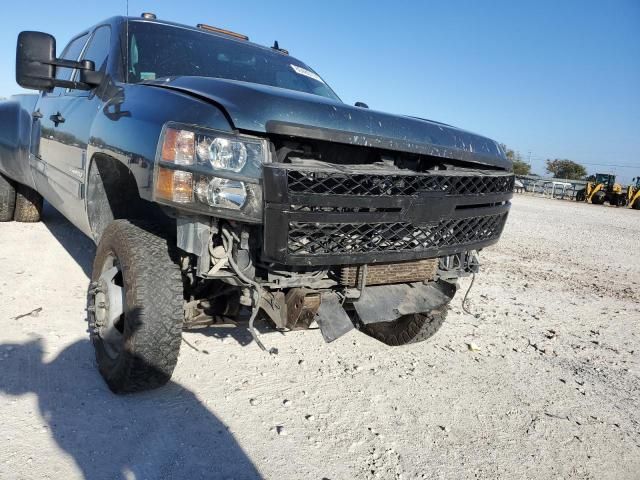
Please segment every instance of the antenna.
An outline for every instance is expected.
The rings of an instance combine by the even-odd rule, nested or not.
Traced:
[[[125,76],[125,83],[128,83],[129,65],[129,28],[128,30],[129,22],[129,0],[126,0],[126,23],[125,27],[126,33],[125,58],[125,67],[126,71]]]

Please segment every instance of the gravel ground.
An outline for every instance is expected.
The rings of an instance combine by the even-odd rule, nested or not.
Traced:
[[[483,267],[470,296],[471,316],[460,309],[461,294],[454,300],[448,321],[431,342],[391,349],[355,331],[327,346],[318,331],[264,334],[263,341],[280,352],[272,357],[261,352],[242,328],[220,328],[186,333],[173,383],[157,391],[120,398],[111,394],[97,373],[84,322],[85,288],[94,250],[92,244],[52,209],[46,209],[43,224],[0,224],[0,442],[0,478],[102,479],[217,478],[326,479],[515,478],[640,479],[640,212],[522,196],[518,196],[501,243],[482,253]],[[15,317],[38,308],[43,310],[22,318]]]

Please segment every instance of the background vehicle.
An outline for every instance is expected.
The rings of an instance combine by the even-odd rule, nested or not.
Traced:
[[[594,182],[588,182],[586,188],[578,191],[576,194],[576,200],[590,202],[594,204],[602,205],[606,202],[613,206],[623,206],[626,202],[625,195],[620,184],[616,183],[616,176],[612,174],[605,174],[597,173]]]
[[[249,42],[246,36],[204,25],[193,27],[161,21],[149,14],[139,18],[113,17],[75,36],[57,59],[54,37],[38,32],[23,32],[18,39],[16,79],[21,86],[42,91],[39,95],[16,96],[0,105],[1,212],[4,220],[37,221],[43,197],[98,244],[88,296],[88,318],[100,370],[113,392],[127,392],[156,387],[168,381],[178,358],[182,327],[239,320],[244,310],[250,310],[249,328],[258,344],[263,346],[252,325],[259,312],[280,329],[308,328],[314,319],[329,342],[355,327],[391,346],[426,340],[440,328],[460,277],[478,271],[476,250],[497,242],[507,219],[514,182],[510,161],[495,141],[436,122],[372,111],[363,104],[346,106],[316,72],[275,45],[269,49]]]
[[[640,176],[633,178],[634,184],[630,184],[627,189],[627,205],[633,209],[640,210]]]

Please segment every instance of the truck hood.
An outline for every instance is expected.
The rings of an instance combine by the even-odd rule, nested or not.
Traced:
[[[343,143],[416,153],[477,163],[508,169],[511,165],[496,142],[487,138],[445,124],[423,119],[389,114],[363,108],[350,106],[338,101],[316,95],[265,85],[216,78],[183,76],[145,82],[149,85],[181,91],[212,102],[225,112],[233,128],[248,132],[268,133],[326,140]]]

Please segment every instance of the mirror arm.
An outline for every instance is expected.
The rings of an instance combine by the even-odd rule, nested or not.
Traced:
[[[61,59],[56,59],[49,62],[42,62],[44,63],[58,67],[85,70],[95,70],[94,62],[85,60],[80,62],[76,61]]]
[[[82,90],[89,90],[94,87],[100,85],[105,74],[95,71],[95,66],[93,61],[85,60],[79,62],[70,60],[60,59],[56,59],[46,64],[57,66],[56,67],[77,69],[80,70],[80,77],[82,81],[79,82],[59,79],[54,79],[55,85],[59,87]]]

